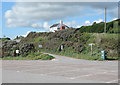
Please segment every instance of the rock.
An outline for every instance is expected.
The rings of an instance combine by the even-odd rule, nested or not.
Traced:
[[[84,50],[84,46],[80,43],[74,43],[73,48],[76,53],[80,53]]]
[[[25,43],[21,44],[22,43],[17,43],[16,41],[8,40],[4,41],[3,40],[2,47],[1,49],[3,50],[0,50],[1,54],[0,55],[2,55],[4,57],[12,56],[13,57],[17,56],[18,54],[16,54],[16,50],[19,50],[20,53],[19,54],[20,55],[24,57],[31,53],[31,52],[35,52],[35,48],[33,44],[29,43]]]
[[[18,48],[17,47],[18,43],[15,41],[9,40],[5,40],[7,41],[3,41],[2,44],[2,49],[1,47],[2,51],[2,57],[13,56],[15,56],[14,50]]]
[[[35,52],[35,48],[33,44],[29,43],[25,43],[19,46],[20,54],[24,57],[25,57],[32,52]]]

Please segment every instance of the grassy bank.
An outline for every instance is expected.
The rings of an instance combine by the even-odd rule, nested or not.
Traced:
[[[47,50],[43,49],[40,51],[45,52],[58,55],[70,57],[78,59],[92,60],[102,61],[104,60],[100,57],[96,56],[93,55],[92,57],[90,54],[91,53],[85,54],[72,53],[60,52],[59,53],[57,52]],[[111,58],[111,57],[110,56],[110,58]]]
[[[100,60],[100,61],[104,59],[101,59],[101,51],[104,50],[106,51],[107,60],[118,60],[118,50],[117,52],[118,44],[118,34],[102,33],[79,33],[79,32],[74,34],[70,33],[67,31],[68,34],[66,35],[60,35],[60,34],[64,33],[65,32],[64,31],[59,34],[58,33],[54,33],[54,35],[49,36],[47,41],[45,41],[45,43],[43,39],[44,45],[43,43],[43,48],[39,50],[41,50],[41,51],[55,54],[60,55],[67,56],[80,59],[93,60]],[[89,45],[90,43],[94,43],[95,45],[93,47],[93,56],[91,56],[91,49]],[[60,48],[60,45],[64,45],[64,48],[61,52]],[[41,45],[42,43],[38,41]],[[69,36],[71,37],[68,37]],[[62,39],[64,40],[61,40]]]
[[[47,54],[43,54],[38,52],[36,53],[32,54],[34,53],[28,55],[27,57],[18,56],[14,57],[9,56],[7,57],[2,58],[2,60],[51,60],[55,58],[55,57],[52,56]]]
[[[93,60],[104,60],[102,59],[101,58],[101,51],[104,50],[106,51],[106,55],[108,60],[116,60],[118,59],[117,55],[118,57],[118,34],[112,33],[79,33],[81,32],[74,30],[76,29],[70,29],[66,30],[58,31],[54,33],[47,33],[43,34],[39,33],[30,33],[29,36],[25,38],[22,42],[26,42],[27,41],[33,43],[36,47],[36,49],[41,51],[55,54],[60,55],[67,56],[80,59]],[[91,56],[91,47],[89,45],[90,43],[94,43],[95,45],[93,47],[93,56]],[[38,46],[38,45],[42,45],[43,46],[41,50]],[[65,46],[64,47],[64,48],[61,52],[61,45]],[[31,38],[34,34],[34,38],[32,40]]]
[[[45,52],[57,55],[65,56],[79,59],[92,60],[103,61],[103,59],[99,56],[93,55],[92,57],[90,53],[86,54],[82,54],[72,53],[68,53],[60,52],[60,53],[46,50],[42,50],[40,51]],[[118,57],[112,57],[108,56],[107,55],[106,60],[118,60],[120,58]]]
[[[108,60],[117,60],[118,58],[118,50],[119,45],[118,42],[118,33],[101,33],[103,32],[97,33],[95,32],[91,33],[85,31],[83,32],[82,33],[80,29],[69,28],[64,30],[58,31],[51,33],[53,32],[30,32],[27,37],[23,38],[17,46],[16,44],[16,49],[20,48],[21,55],[22,57],[26,56],[33,59],[33,55],[35,57],[40,55],[42,54],[36,53],[33,52],[37,52],[39,50],[45,52],[51,53],[59,55],[67,56],[80,59],[95,60],[102,60],[101,57],[101,51],[103,51],[104,50],[106,54]],[[2,51],[5,57],[6,56],[17,56],[15,55],[14,54],[15,50],[14,48],[14,53],[12,47],[14,45],[10,45],[11,47],[11,49],[8,45],[8,49],[6,49],[7,44],[5,42],[4,50]],[[91,56],[91,46],[88,45],[92,43],[94,43],[93,49],[93,56]],[[41,59],[45,60],[41,57],[37,57],[37,59]],[[42,49],[40,49],[39,45],[42,45]],[[61,46],[63,46],[63,49],[61,49]],[[11,50],[8,52],[6,51]],[[96,27],[95,29],[97,29]],[[32,52],[34,53],[31,53]]]

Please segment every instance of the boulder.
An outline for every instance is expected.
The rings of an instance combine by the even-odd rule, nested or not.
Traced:
[[[17,45],[19,44],[16,41],[8,40],[2,42],[2,48],[1,48],[2,49],[1,51],[3,51],[1,53],[2,54],[2,57],[7,57],[7,56],[15,56],[14,50],[18,48]],[[14,46],[16,46],[14,47]],[[16,47],[16,48],[15,47]]]
[[[35,48],[33,44],[29,43],[25,43],[21,44],[22,43],[17,43],[16,41],[8,40],[4,41],[2,42],[2,46],[1,50],[2,48],[0,56],[2,54],[1,58],[2,57],[6,57],[9,56],[14,57],[18,55],[20,55],[24,57],[25,57],[32,52],[35,52]],[[19,50],[19,54],[16,54],[16,50]]]
[[[31,43],[25,43],[19,46],[20,54],[24,57],[25,57],[29,54],[33,52],[35,52],[35,46]]]

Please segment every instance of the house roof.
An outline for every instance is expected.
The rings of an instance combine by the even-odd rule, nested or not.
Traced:
[[[54,25],[50,26],[50,28],[58,26],[60,24],[52,24]]]
[[[55,27],[61,24],[52,24],[54,25],[50,26],[50,28]],[[70,28],[68,26],[63,24],[65,26],[68,28]]]

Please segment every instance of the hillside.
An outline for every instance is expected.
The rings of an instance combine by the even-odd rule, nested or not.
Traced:
[[[116,31],[117,27],[116,29],[112,28],[112,24],[115,23],[116,23],[116,21],[112,21],[112,22],[107,23],[107,33],[102,33],[104,28],[102,27],[103,23],[95,24],[91,26],[85,26],[77,29],[71,28],[65,30],[54,32],[55,33],[49,32],[38,32],[40,33],[33,32],[29,33],[27,37],[23,38],[22,39],[19,44],[18,42],[16,48],[20,48],[22,53],[21,55],[25,54],[24,55],[24,56],[29,55],[29,54],[31,51],[30,49],[34,50],[32,52],[38,51],[38,50],[40,51],[57,54],[61,55],[68,56],[76,58],[84,59],[97,60],[101,60],[100,55],[101,57],[101,51],[104,50],[106,51],[107,58],[110,59],[117,59],[118,53],[118,35],[119,31]],[[90,57],[91,49],[89,45],[90,43],[94,43],[95,44],[93,47],[93,57]],[[63,50],[61,50],[61,45],[63,45]],[[37,47],[40,45],[42,45],[42,48]],[[25,49],[28,48],[28,50]],[[23,48],[24,50],[24,51],[22,50]],[[119,26],[120,28],[120,23]],[[92,30],[93,29],[95,30]],[[97,32],[99,33],[96,33]]]
[[[95,33],[103,33],[104,31],[104,22],[99,23],[95,23],[95,21],[92,25],[88,26],[83,26],[80,28],[75,29],[80,31],[78,32],[84,33],[82,32]],[[118,19],[107,23],[107,24],[106,27],[107,25],[106,29],[107,33],[120,33],[120,19]],[[118,28],[119,28],[119,29],[118,30]]]
[[[69,28],[71,29],[61,30],[63,31],[58,31],[54,33],[38,33],[32,32],[25,38],[21,41],[21,43],[28,42],[34,43],[33,44],[37,47],[35,48],[45,52],[49,52],[51,53],[63,55],[68,56],[79,58],[81,58],[85,56],[90,56],[90,52],[91,52],[90,46],[88,46],[88,44],[93,43],[95,43],[95,46],[93,48],[93,54],[95,57],[96,60],[96,56],[98,58],[100,58],[101,54],[101,50],[105,50],[107,54],[108,57],[117,57],[118,55],[118,34],[112,33],[105,33],[107,34],[101,33],[85,33],[87,32],[81,33],[80,28],[79,30],[77,29]],[[38,45],[43,45],[43,48],[41,49],[38,48]],[[64,47],[64,48],[61,52],[60,46],[63,45]]]

